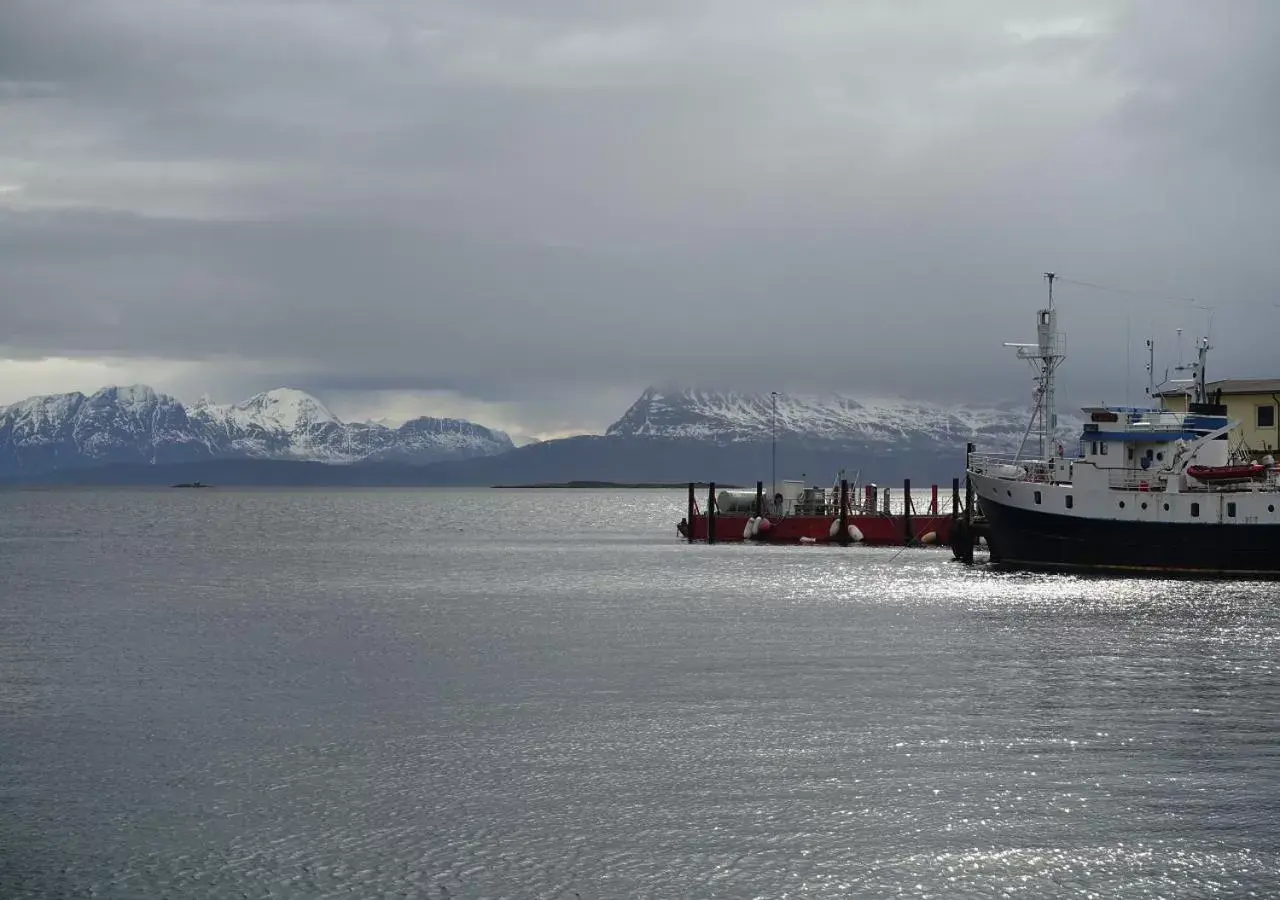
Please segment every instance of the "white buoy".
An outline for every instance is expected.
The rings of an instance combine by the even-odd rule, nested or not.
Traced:
[[[753,531],[753,519],[749,518],[744,525],[743,534],[743,539],[748,540],[752,537]]]
[[[828,535],[831,539],[837,536],[839,528],[839,520],[835,518],[831,523],[829,528]]]
[[[850,538],[854,543],[861,542],[864,538],[864,534],[852,523],[848,525],[847,530]]]

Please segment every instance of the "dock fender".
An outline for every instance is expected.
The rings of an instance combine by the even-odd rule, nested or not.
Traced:
[[[936,543],[938,539],[937,531],[928,531],[920,537],[920,542],[925,545],[931,545]]]
[[[839,519],[833,519],[828,530],[828,536],[833,539],[837,536],[839,529]]]
[[[850,523],[847,527],[847,531],[850,539],[855,543],[860,542],[864,539],[864,536],[860,529],[854,524]]]
[[[768,518],[764,517],[760,517],[757,521],[756,532],[757,535],[766,535],[772,529],[772,524]]]

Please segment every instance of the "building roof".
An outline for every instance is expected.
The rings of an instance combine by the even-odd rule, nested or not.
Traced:
[[[1280,379],[1225,379],[1206,383],[1206,390],[1210,395],[1219,389],[1225,395],[1256,394],[1280,394]],[[1159,391],[1158,396],[1167,397],[1178,396],[1186,393],[1186,389]]]

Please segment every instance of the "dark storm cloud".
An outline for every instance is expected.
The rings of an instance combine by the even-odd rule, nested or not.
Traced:
[[[156,357],[207,362],[210,380],[226,382],[241,363],[320,390],[445,390],[491,402],[636,390],[653,380],[799,390],[839,389],[977,401],[1026,394],[1026,373],[999,343],[1029,338],[1043,270],[1152,293],[1117,293],[1062,283],[1063,324],[1071,331],[1066,391],[1089,401],[1115,396],[1126,373],[1125,339],[1208,324],[1186,295],[1213,305],[1219,374],[1266,374],[1272,358],[1258,316],[1279,318],[1272,257],[1280,127],[1271,112],[1280,76],[1272,53],[1280,12],[1268,4],[859,4],[491,2],[461,4],[111,0],[90,5],[43,0],[3,4],[0,14],[0,163],[0,285],[7,315],[0,353],[12,357]]]

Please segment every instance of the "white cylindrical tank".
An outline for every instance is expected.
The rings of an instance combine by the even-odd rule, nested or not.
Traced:
[[[756,494],[754,490],[722,490],[717,495],[716,499],[718,512],[725,515],[740,514],[754,514],[756,506]]]

